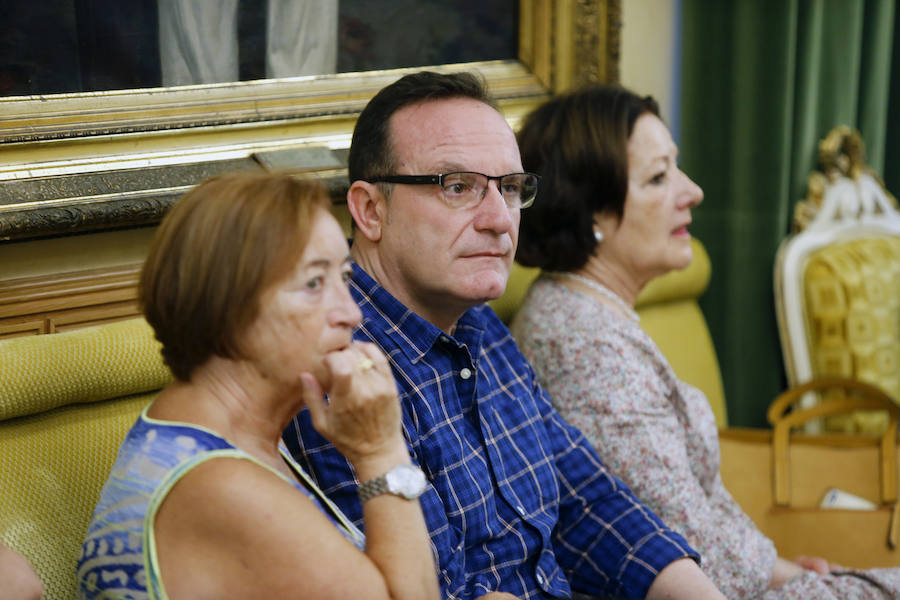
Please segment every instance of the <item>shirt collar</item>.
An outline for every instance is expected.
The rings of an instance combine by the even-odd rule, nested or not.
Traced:
[[[396,345],[412,363],[416,363],[443,337],[449,338],[459,345],[479,346],[484,330],[482,312],[485,307],[481,306],[467,310],[458,320],[454,331],[456,335],[449,335],[408,308],[373,279],[370,275],[354,262],[351,286],[362,297],[356,299],[362,305],[369,304],[384,321],[378,324],[375,316],[363,310],[363,320],[358,327],[367,329],[373,334],[377,333],[387,338],[393,338],[398,335],[406,342],[396,341]]]

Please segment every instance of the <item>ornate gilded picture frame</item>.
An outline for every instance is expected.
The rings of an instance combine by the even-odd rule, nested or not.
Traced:
[[[231,170],[289,167],[305,171],[326,180],[337,201],[347,186],[344,162],[355,118],[371,96],[387,84],[414,68],[176,87],[0,98],[0,242],[133,227],[155,224],[184,191],[205,177]],[[584,82],[617,81],[621,0],[519,0],[518,59],[428,66],[437,71],[476,70],[485,77],[505,116],[514,127],[522,115],[549,95]]]

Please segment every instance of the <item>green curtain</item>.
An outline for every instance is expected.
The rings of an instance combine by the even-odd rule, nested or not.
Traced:
[[[806,195],[806,177],[816,165],[817,142],[839,123],[859,128],[866,144],[869,164],[884,175],[889,188],[900,178],[900,152],[885,142],[897,127],[890,117],[891,91],[900,85],[897,61],[892,61],[896,13],[895,0],[683,0],[680,152],[682,167],[705,191],[705,201],[695,211],[692,233],[706,245],[713,263],[712,281],[700,303],[710,327],[723,373],[730,426],[765,426],[765,409],[786,384],[775,315],[772,278],[775,255],[780,242],[788,233],[795,203]]]

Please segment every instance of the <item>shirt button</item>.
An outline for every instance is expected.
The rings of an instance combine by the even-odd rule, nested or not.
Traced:
[[[537,583],[541,586],[545,585],[544,584],[544,579],[540,573],[539,572],[536,576]]]
[[[519,506],[516,506],[516,510],[520,515],[524,516],[525,514],[525,509],[521,505],[517,505]]]
[[[464,380],[465,380],[469,379],[472,375],[472,371],[468,368],[462,368],[460,372],[460,377]]]
[[[443,335],[442,334],[439,338],[440,341],[444,343],[445,343],[449,342],[449,338],[447,336]]]

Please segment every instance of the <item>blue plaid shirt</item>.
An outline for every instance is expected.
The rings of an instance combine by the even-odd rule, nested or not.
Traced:
[[[699,561],[699,557],[681,536],[669,529],[620,482],[608,472],[582,434],[559,416],[506,328],[487,305],[470,309],[460,318],[451,337],[401,304],[355,264],[351,290],[364,315],[355,338],[376,343],[389,357],[402,402],[404,431],[414,460],[425,472],[430,484],[420,499],[439,565],[443,597],[471,600],[489,591],[507,591],[520,598],[569,598],[573,590],[593,595],[642,599],[659,571],[674,560],[689,556]],[[305,409],[286,430],[283,438],[292,453],[325,492],[355,523],[362,525],[362,510],[356,495],[357,484],[349,463],[313,428]]]

